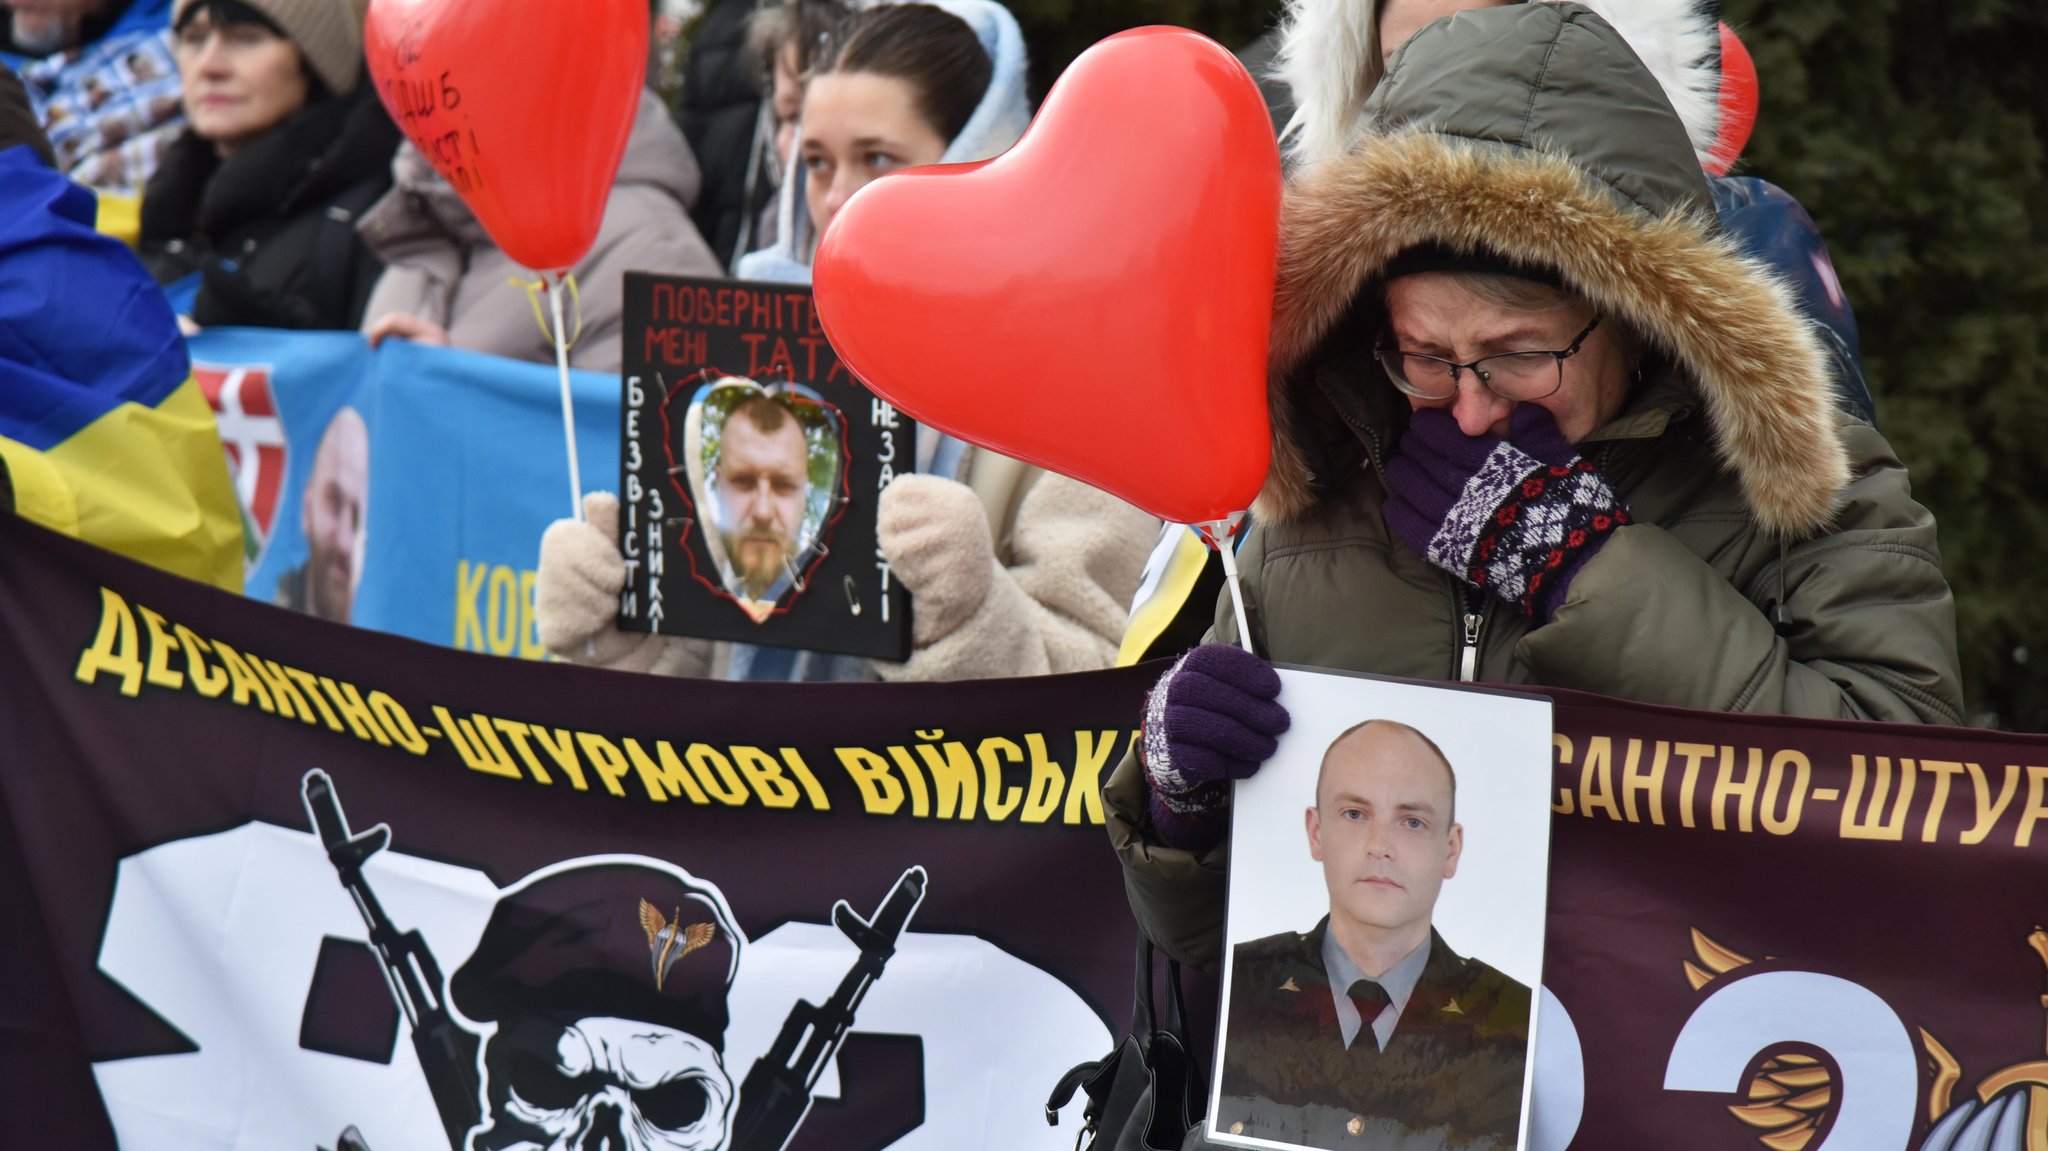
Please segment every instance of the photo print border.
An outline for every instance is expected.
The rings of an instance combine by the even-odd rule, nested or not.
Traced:
[[[808,286],[629,273],[624,277],[619,476],[619,533],[628,576],[619,596],[617,619],[620,629],[806,652],[798,677],[840,674],[809,659],[843,657],[901,661],[911,655],[912,598],[880,551],[878,533],[880,494],[898,474],[915,470],[920,430],[915,422],[869,390],[840,360],[824,335]],[[838,475],[825,493],[815,489],[824,467],[807,432],[807,474],[814,479],[813,501],[824,501],[812,547],[791,554],[784,587],[770,587],[764,559],[739,587],[726,583],[732,571],[713,546],[718,505],[712,494],[703,440],[717,414],[699,407],[697,439],[688,440],[689,406],[716,398],[722,380],[744,381],[795,406],[800,426],[819,426],[803,412],[829,413],[839,427]],[[747,611],[747,592],[759,594],[766,610]],[[690,468],[700,473],[692,490]]]
[[[1431,1134],[1490,1151],[1527,1147],[1536,1034],[1539,1023],[1549,850],[1552,723],[1550,700],[1533,694],[1281,666],[1282,696],[1295,722],[1258,775],[1234,785],[1223,977],[1207,1137],[1219,1146],[1297,1150],[1359,1145],[1360,1138],[1390,1136],[1389,1146],[1433,1146]],[[1331,908],[1325,869],[1309,853],[1306,824],[1325,753],[1340,734],[1373,718],[1410,726],[1439,746],[1456,775],[1455,822],[1465,829],[1457,870],[1430,908],[1430,924],[1456,963],[1440,965],[1434,951],[1393,1026],[1387,1082],[1435,1063],[1407,1064],[1436,1045],[1486,1061],[1464,1033],[1525,987],[1528,997],[1513,1134],[1506,1140],[1451,1132],[1436,1125],[1379,1131],[1387,1122],[1407,1126],[1393,1110],[1374,1116],[1338,1102],[1300,1113],[1298,1133],[1293,1103],[1274,1100],[1267,1113],[1226,1107],[1224,1086],[1233,1044],[1233,1017],[1259,1005],[1239,994],[1238,946],[1301,936]],[[1297,1072],[1321,1065],[1368,1062],[1379,1071],[1380,1059],[1353,1060],[1333,1034],[1326,1060],[1299,1043],[1307,1031],[1338,1027],[1321,956],[1288,954],[1288,981],[1273,980],[1279,990],[1322,994],[1322,1001],[1277,994],[1257,1000],[1275,1010],[1270,1035],[1284,1050],[1263,1052],[1275,1064],[1292,1051]],[[1465,1067],[1463,1056],[1445,1065]]]

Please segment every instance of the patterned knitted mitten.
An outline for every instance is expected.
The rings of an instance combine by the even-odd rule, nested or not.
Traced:
[[[1163,675],[1148,697],[1141,750],[1151,797],[1149,806],[1155,829],[1166,845],[1193,850],[1207,849],[1221,839],[1227,802],[1226,782],[1251,776],[1277,748],[1277,736],[1287,730],[1292,720],[1276,699],[1282,685],[1276,672],[1263,660],[1231,644],[1205,644],[1184,655]]]
[[[1546,623],[1563,600],[1570,579],[1619,527],[1630,523],[1629,513],[1599,471],[1563,438],[1546,408],[1523,402],[1511,413],[1508,439],[1464,436],[1447,410],[1417,409],[1395,455],[1385,466],[1389,495],[1383,514],[1390,530],[1414,551],[1471,586],[1493,593],[1530,617]]]

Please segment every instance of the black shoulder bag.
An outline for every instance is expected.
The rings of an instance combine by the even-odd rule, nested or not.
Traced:
[[[1083,1128],[1076,1140],[1077,1151],[1178,1151],[1202,1116],[1187,1040],[1179,963],[1167,960],[1168,1000],[1164,1027],[1155,1029],[1152,987],[1153,945],[1140,931],[1138,940],[1134,1005],[1130,1032],[1106,1058],[1075,1066],[1061,1078],[1045,1104],[1047,1123],[1057,1125],[1060,1112],[1072,1099],[1077,1089],[1086,1094]]]

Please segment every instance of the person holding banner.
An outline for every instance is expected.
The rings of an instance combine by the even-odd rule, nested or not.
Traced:
[[[1273,662],[1417,678],[1555,687],[1697,709],[1954,724],[1962,714],[1952,598],[1942,574],[1933,516],[1912,500],[1905,467],[1877,431],[1830,400],[1827,353],[1787,289],[1719,235],[1697,153],[1660,85],[1612,26],[1577,3],[1539,3],[1465,12],[1416,33],[1364,107],[1368,131],[1344,154],[1297,172],[1284,213],[1270,384],[1276,447],[1255,533],[1241,551],[1248,624],[1221,610],[1211,640],[1178,661],[1150,695],[1141,750],[1120,764],[1105,790],[1109,825],[1142,924],[1171,953],[1212,966],[1221,946],[1227,781],[1256,772],[1288,723],[1271,667],[1234,646],[1241,631]]]
[[[355,221],[390,185],[390,161],[400,136],[369,86],[364,84],[361,26],[346,0],[180,0],[173,9],[176,54],[190,123],[170,146],[148,185],[141,213],[141,251],[159,283],[170,284],[197,273],[201,280],[190,317],[196,324],[349,330],[355,328],[382,266],[354,230]]]
[[[541,641],[560,658],[628,670],[737,679],[814,680],[955,680],[1086,670],[1109,666],[1157,521],[1093,488],[920,428],[916,475],[899,475],[882,494],[878,515],[880,549],[914,600],[913,653],[903,664],[619,631],[615,620],[626,571],[617,540],[618,503],[609,492],[586,499],[586,522],[559,520],[544,535],[537,581]],[[1014,143],[1028,122],[1023,41],[1012,15],[990,0],[946,0],[941,4],[888,4],[852,16],[806,84],[798,146],[805,173],[785,181],[778,246],[742,258],[741,277],[808,284],[813,245],[841,204],[864,183],[903,166],[988,158]],[[809,227],[799,230],[793,221],[800,201]]]
[[[1748,137],[1748,121],[1731,112],[1726,63],[1733,35],[1711,12],[1687,0],[1583,0],[1584,5],[1610,22],[1648,66],[1686,125],[1709,182],[1721,229],[1748,255],[1764,262],[1795,286],[1803,312],[1815,322],[1830,358],[1830,379],[1838,405],[1875,426],[1876,406],[1863,372],[1857,324],[1822,236],[1803,206],[1786,191],[1758,177],[1728,175]],[[1270,38],[1278,43],[1275,78],[1285,83],[1283,144],[1290,169],[1340,158],[1393,53],[1426,24],[1468,10],[1498,7],[1511,0],[1299,0]],[[1223,567],[1198,532],[1171,524],[1157,545],[1124,637],[1118,665],[1177,655],[1196,643],[1208,624]]]

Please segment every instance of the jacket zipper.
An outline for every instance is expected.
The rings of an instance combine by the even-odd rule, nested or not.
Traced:
[[[1480,635],[1485,618],[1486,605],[1483,600],[1475,604],[1474,588],[1461,588],[1460,605],[1464,610],[1461,617],[1462,629],[1458,663],[1457,677],[1459,682],[1476,682]]]
[[[1451,582],[1460,608],[1461,631],[1456,673],[1459,682],[1477,682],[1477,666],[1480,639],[1487,608],[1487,597],[1453,578]],[[1387,485],[1381,458],[1384,448],[1375,429],[1345,420],[1368,439],[1368,461],[1384,489]]]
[[[1469,586],[1454,580],[1452,586],[1461,593],[1459,597],[1461,631],[1457,667],[1458,682],[1476,682],[1481,633],[1491,601],[1490,597]],[[1612,441],[1601,447],[1596,465],[1605,476],[1616,446]]]

